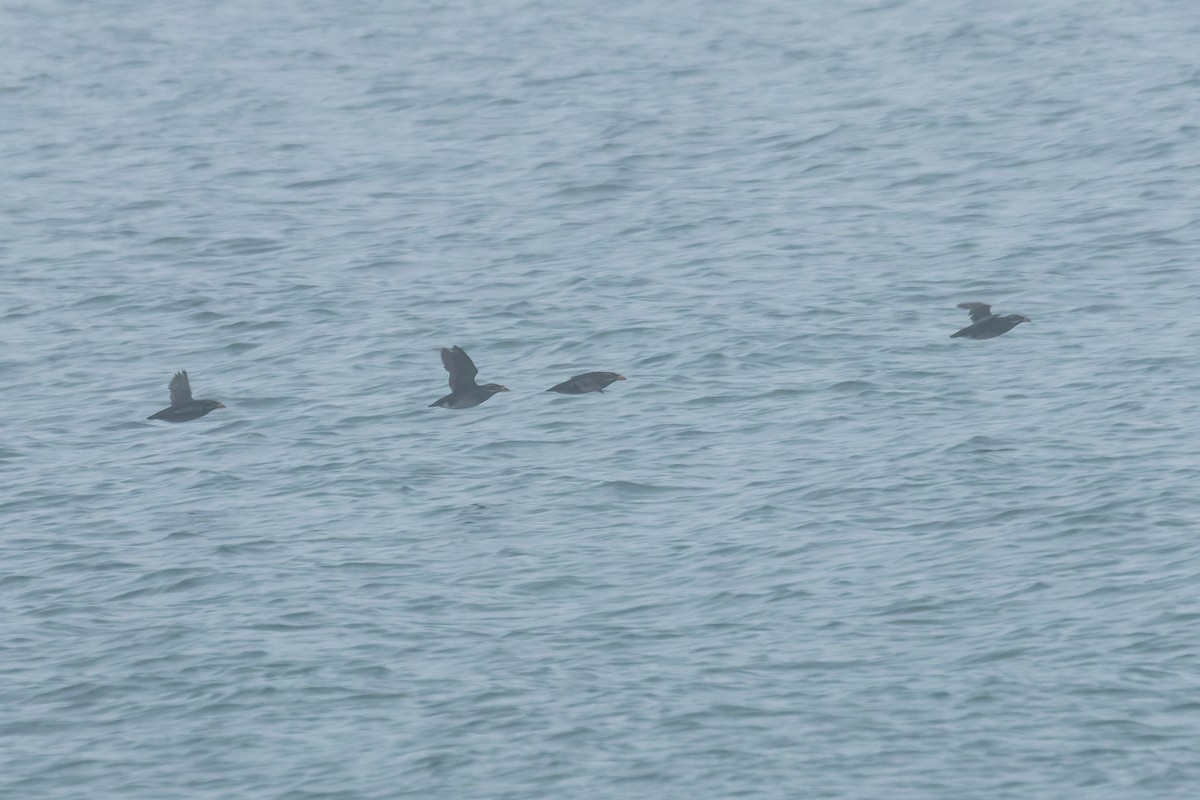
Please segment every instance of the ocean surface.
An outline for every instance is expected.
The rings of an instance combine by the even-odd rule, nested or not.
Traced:
[[[803,798],[1040,800],[1194,798],[1200,786],[1200,169],[1200,15],[1193,0],[995,2],[952,0],[544,2],[540,0],[163,2],[45,0],[0,6],[0,798],[313,799]],[[512,389],[469,411],[426,407],[448,391],[437,349],[459,344],[489,380]],[[150,422],[178,369],[227,408],[183,425]],[[950,339],[967,321],[963,300],[1034,320],[992,341]],[[544,389],[590,369],[627,375],[603,394],[560,396]]]

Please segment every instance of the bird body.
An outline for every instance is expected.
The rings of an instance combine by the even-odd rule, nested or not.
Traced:
[[[619,374],[611,372],[590,372],[575,376],[547,390],[565,394],[581,394],[593,392],[603,393],[604,388],[616,381],[626,381],[625,377]]]
[[[169,407],[161,410],[146,419],[159,420],[173,422],[189,421],[203,416],[216,409],[226,407],[221,403],[212,399],[197,400],[193,399],[189,381],[186,371],[180,371],[175,374],[169,384],[170,399],[171,403]]]
[[[956,307],[968,310],[972,324],[952,334],[950,338],[988,339],[1004,334],[1022,322],[1031,322],[1030,318],[1020,315],[1009,315],[1001,317],[992,313],[990,305],[976,302],[963,302]]]
[[[506,387],[496,384],[478,385],[475,380],[478,370],[467,354],[458,345],[451,348],[442,348],[441,353],[442,362],[449,375],[450,394],[440,398],[429,406],[456,409],[474,407],[484,402],[496,393],[509,391]]]

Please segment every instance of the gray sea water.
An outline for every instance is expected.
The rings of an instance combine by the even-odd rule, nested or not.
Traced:
[[[1200,65],[1200,12],[1191,0],[992,2],[953,0],[543,2],[539,0],[163,2],[45,0],[0,6],[0,796],[7,798],[1194,798],[1200,790],[1200,371]],[[510,392],[466,412],[426,407],[448,391],[437,348],[455,343]],[[176,369],[229,408],[180,426],[150,422]],[[981,301],[1034,320],[993,341],[949,339],[967,320],[960,301]],[[602,395],[547,395],[548,386],[589,369],[628,375]]]

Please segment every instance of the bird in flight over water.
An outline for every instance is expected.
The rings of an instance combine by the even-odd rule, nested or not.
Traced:
[[[1004,334],[1022,322],[1031,322],[1030,318],[1020,315],[999,316],[992,313],[990,305],[976,302],[959,303],[957,307],[968,311],[972,324],[952,334],[950,338],[964,337],[974,339],[988,339]]]
[[[186,371],[179,371],[173,377],[169,384],[170,400],[170,406],[152,415],[148,419],[175,422],[189,421],[201,417],[218,408],[227,408],[221,402],[209,399],[195,400],[192,396],[192,392]]]
[[[428,406],[455,409],[470,408],[481,404],[497,393],[509,391],[505,386],[492,383],[481,386],[476,383],[477,368],[468,355],[458,345],[451,348],[441,348],[442,362],[449,375],[449,384],[451,392]]]
[[[603,393],[604,388],[616,381],[626,381],[625,376],[611,372],[590,372],[575,376],[550,388],[546,391],[568,394],[581,394],[593,392]]]

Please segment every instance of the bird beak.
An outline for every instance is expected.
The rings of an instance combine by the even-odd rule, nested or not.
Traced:
[[[507,387],[501,386],[499,391],[507,392],[510,391]]]
[[[623,381],[627,380],[627,379],[624,375],[619,375],[617,378],[618,381]]]
[[[222,403],[219,403],[219,401],[216,407],[216,408],[220,408],[223,409],[227,407]]]

